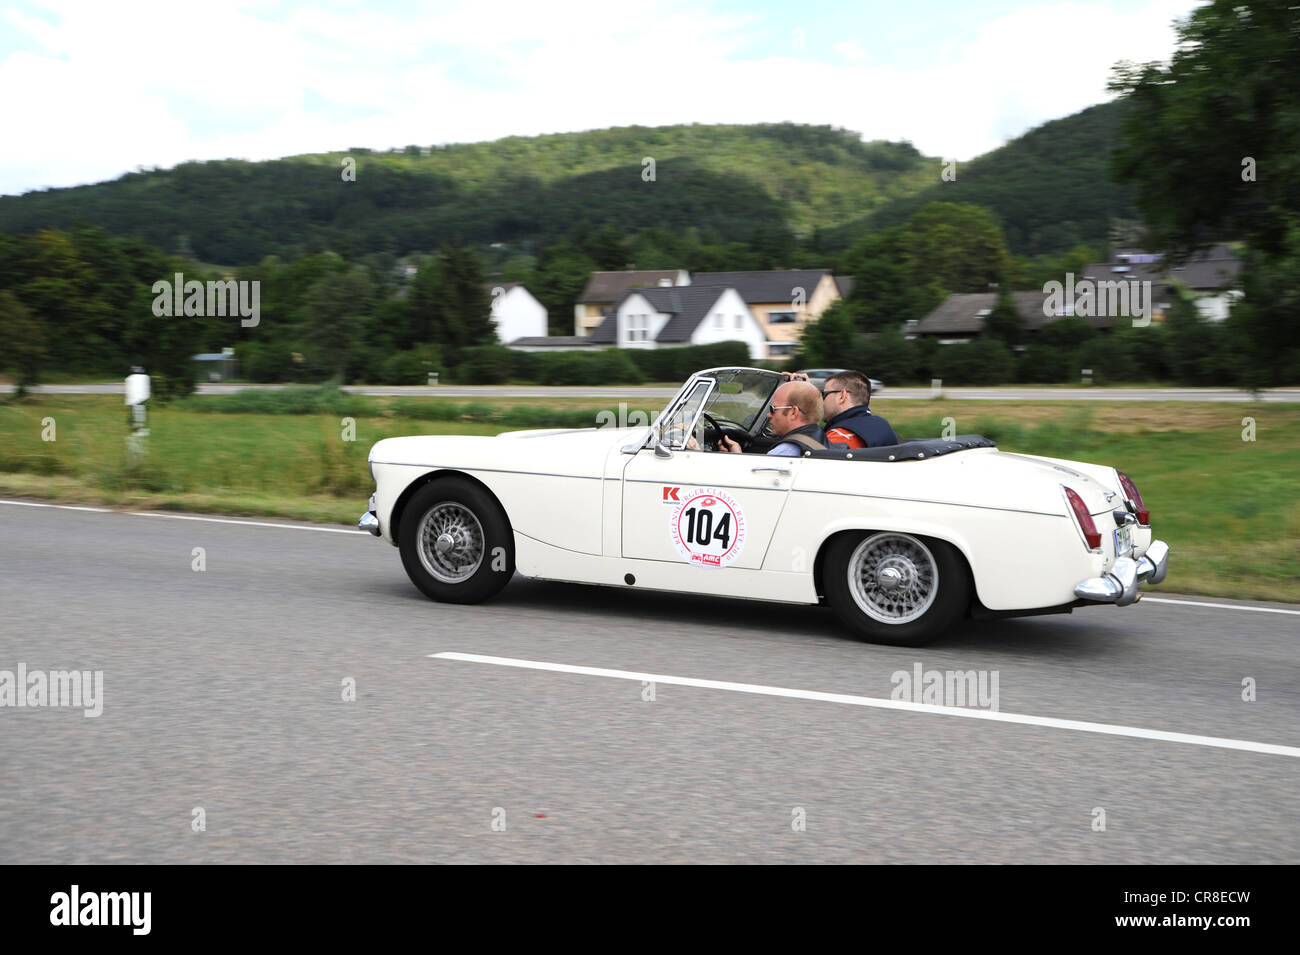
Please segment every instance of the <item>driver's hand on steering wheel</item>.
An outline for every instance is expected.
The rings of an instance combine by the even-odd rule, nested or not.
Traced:
[[[738,443],[730,437],[722,436],[718,442],[718,449],[732,453],[740,453],[742,449]]]

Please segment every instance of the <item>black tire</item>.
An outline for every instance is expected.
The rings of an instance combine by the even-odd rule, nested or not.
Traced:
[[[843,534],[828,545],[823,566],[823,579],[826,599],[842,622],[858,637],[871,643],[915,647],[929,643],[952,625],[968,610],[971,592],[970,574],[962,556],[947,542],[896,532]]]
[[[497,501],[481,487],[463,478],[449,477],[434,480],[415,493],[406,506],[397,533],[402,562],[411,580],[420,590],[436,601],[455,603],[477,603],[496,595],[512,578],[515,567],[512,528]]]

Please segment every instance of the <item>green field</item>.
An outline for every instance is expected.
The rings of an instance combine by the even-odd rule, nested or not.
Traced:
[[[119,396],[39,396],[0,405],[0,494],[145,509],[173,509],[354,523],[372,489],[365,461],[370,444],[384,437],[421,433],[492,434],[521,427],[594,426],[599,409],[579,399],[521,405],[517,399],[484,400],[465,405],[444,399],[331,397],[321,412],[270,413],[302,400],[291,397],[261,411],[239,411],[236,399],[205,398],[151,410],[147,457],[133,468],[125,454],[126,412]],[[889,401],[882,398],[872,403],[906,437],[937,436],[949,416],[957,433],[983,432],[1005,449],[1112,464],[1132,475],[1150,506],[1156,531],[1173,549],[1168,591],[1300,602],[1300,405],[1133,402],[1091,404],[946,401]],[[342,441],[344,415],[355,418],[355,441]],[[1243,440],[1243,417],[1254,419],[1255,441]],[[50,418],[54,441],[41,439]]]

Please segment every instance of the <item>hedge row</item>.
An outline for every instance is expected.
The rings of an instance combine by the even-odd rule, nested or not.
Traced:
[[[387,355],[373,348],[358,348],[349,359],[347,381],[394,385],[421,385],[427,383],[430,373],[438,374],[440,383],[465,384],[499,384],[509,381],[551,385],[607,385],[681,381],[700,368],[728,365],[753,366],[743,342],[726,342],[709,345],[649,350],[611,348],[560,352],[522,352],[498,345],[478,346],[452,350],[429,344]],[[251,343],[236,346],[243,376],[253,382],[315,383],[331,376],[333,370],[318,364],[309,345]]]
[[[463,349],[458,356],[460,362],[449,377],[450,382],[472,384],[496,384],[508,381],[529,382],[544,385],[605,385],[684,381],[692,373],[703,368],[727,365],[750,365],[747,347],[743,342],[724,342],[710,345],[650,350],[608,348],[597,351],[525,352],[498,346],[483,346]]]
[[[1203,322],[1175,325],[1156,323],[1146,327],[1124,327],[1108,333],[1097,332],[1081,319],[1067,318],[1046,325],[1020,350],[987,335],[968,343],[941,345],[933,339],[908,340],[891,328],[870,339],[858,336],[851,345],[830,356],[811,354],[806,364],[857,368],[889,385],[923,384],[936,377],[951,385],[998,385],[1018,382],[1080,384],[1083,369],[1091,370],[1090,380],[1098,385],[1144,381],[1174,381],[1190,385],[1220,385],[1240,380],[1240,348],[1231,326]]]
[[[183,410],[231,414],[322,414],[359,417],[391,413],[395,417],[435,421],[461,421],[527,428],[586,428],[618,423],[609,409],[587,408],[554,408],[545,403],[509,407],[481,402],[456,403],[422,398],[404,398],[393,401],[386,409],[373,399],[345,392],[333,384],[316,387],[289,388],[273,391],[245,390],[229,395],[185,399],[176,405]],[[629,409],[622,420],[635,419],[637,411],[644,413],[646,421],[653,420],[661,407]]]

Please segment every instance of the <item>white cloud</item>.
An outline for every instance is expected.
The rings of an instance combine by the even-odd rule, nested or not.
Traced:
[[[857,63],[866,59],[866,54],[856,42],[850,41],[843,41],[835,43],[833,48],[836,53],[845,60],[852,63]]]
[[[187,159],[235,156],[257,159],[359,146],[382,148],[635,124],[793,122],[826,123],[859,130],[868,138],[910,139],[926,154],[971,158],[1037,124],[1101,101],[1112,62],[1168,58],[1174,46],[1170,21],[1193,6],[1188,0],[1155,0],[1140,10],[1097,2],[1065,2],[1018,11],[983,23],[944,65],[911,70],[868,64],[869,53],[851,39],[834,44],[834,62],[809,61],[810,52],[747,59],[739,55],[757,22],[750,16],[710,13],[680,0],[646,0],[630,5],[581,0],[562,7],[515,0],[487,5],[468,0],[404,15],[345,7],[295,10],[277,23],[251,2],[189,5],[149,0],[109,4],[47,0],[48,19],[9,12],[8,21],[27,46],[0,62],[0,125],[10,146],[0,157],[0,193],[102,180],[139,166],[168,166]]]

